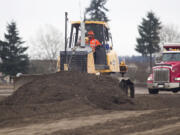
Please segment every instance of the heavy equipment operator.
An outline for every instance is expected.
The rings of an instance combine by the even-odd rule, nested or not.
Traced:
[[[91,47],[93,52],[95,52],[95,49],[96,47],[101,45],[101,44],[98,40],[94,38],[94,32],[93,31],[89,31],[88,34],[88,40],[86,40],[86,44],[90,45],[90,47]]]

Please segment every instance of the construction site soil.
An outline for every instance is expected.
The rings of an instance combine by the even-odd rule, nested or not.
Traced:
[[[180,94],[140,95],[136,95],[136,99],[131,99],[125,96],[118,86],[118,81],[106,75],[97,76],[84,73],[70,72],[61,72],[47,75],[40,75],[35,78],[21,87],[10,96],[6,98],[2,97],[0,104],[0,135],[3,134],[12,135],[25,133],[31,135],[35,134],[58,135],[102,135],[109,135],[130,134],[138,132],[137,135],[143,134],[144,130],[147,130],[146,134],[153,134],[159,130],[163,135],[171,133],[176,134],[180,134],[179,126],[180,127]],[[165,132],[161,132],[168,127],[165,126],[170,126],[171,131]],[[157,130],[151,132],[154,127]],[[171,124],[176,125],[174,129]]]

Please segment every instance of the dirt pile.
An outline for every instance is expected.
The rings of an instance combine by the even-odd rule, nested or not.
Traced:
[[[129,105],[127,104],[132,104],[132,101],[128,98],[121,92],[116,79],[113,79],[109,76],[97,76],[84,73],[70,72],[59,72],[61,73],[57,73],[48,75],[44,75],[40,76],[28,83],[18,89],[14,94],[3,101],[0,104],[9,105],[20,105],[39,104],[54,103],[68,101],[76,99],[82,102],[82,104],[87,104],[94,107],[99,107],[105,109],[118,109],[120,105],[124,104]],[[68,104],[67,104],[67,106],[72,106]]]

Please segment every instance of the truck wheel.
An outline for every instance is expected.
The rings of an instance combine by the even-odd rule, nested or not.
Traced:
[[[159,92],[159,90],[157,89],[148,89],[150,95],[151,94],[158,94]]]
[[[176,93],[179,91],[179,90],[176,89],[171,92]]]

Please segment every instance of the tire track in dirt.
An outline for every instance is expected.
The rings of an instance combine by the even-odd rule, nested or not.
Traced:
[[[130,134],[125,134],[128,135],[170,135],[171,134],[176,135],[177,132],[179,135],[180,129],[180,122],[177,122],[177,123],[164,126],[160,128],[149,130],[141,132],[138,132]]]
[[[163,122],[173,120],[177,120],[180,118],[178,117],[172,117],[170,118],[164,119],[164,118],[152,121],[154,122],[152,123]],[[128,124],[130,125],[122,126],[121,129],[122,129],[125,128],[123,129],[128,128],[134,128],[134,124]],[[149,123],[149,121],[144,121],[139,124],[136,124],[140,126],[143,125],[148,125]]]
[[[168,113],[168,111],[172,111],[174,110],[165,109],[161,109],[163,110],[158,110],[153,113],[141,115],[138,117],[134,117],[134,116],[123,119],[117,119],[110,121],[105,122],[107,123],[96,124],[96,125],[79,128],[71,130],[62,130],[52,133],[52,135],[70,135],[74,134],[81,135],[97,135],[95,134],[102,135],[120,135],[118,134],[124,135],[128,135],[134,133],[138,133],[135,135],[139,135],[139,133],[142,133],[142,135],[144,135],[143,133],[150,130],[153,129],[158,129],[164,126],[175,124],[178,122],[180,122],[180,118],[178,114],[176,117],[176,113],[178,113],[178,111],[173,113]],[[172,134],[171,134],[166,130],[162,133],[167,133],[165,134],[159,134],[161,135],[179,135],[180,131],[180,129],[176,129],[175,131],[171,130],[173,131]],[[150,135],[156,135],[156,133],[154,133]],[[179,134],[174,134],[174,132],[178,133]]]
[[[14,91],[13,89],[0,89],[0,94],[1,98],[2,96],[6,97],[12,95]]]
[[[154,110],[148,110],[144,111],[129,111],[113,112],[108,114],[100,115],[94,115],[86,117],[82,117],[71,119],[63,119],[55,121],[51,123],[35,124],[27,126],[16,128],[4,128],[0,129],[0,135],[16,135],[14,134],[21,135],[25,135],[23,134],[29,135],[33,135],[37,134],[39,135],[50,134],[57,131],[63,130],[67,130],[74,129],[87,126],[92,126],[96,124],[101,124],[106,122],[109,121],[131,117],[138,117],[143,114],[149,114],[155,112]]]

